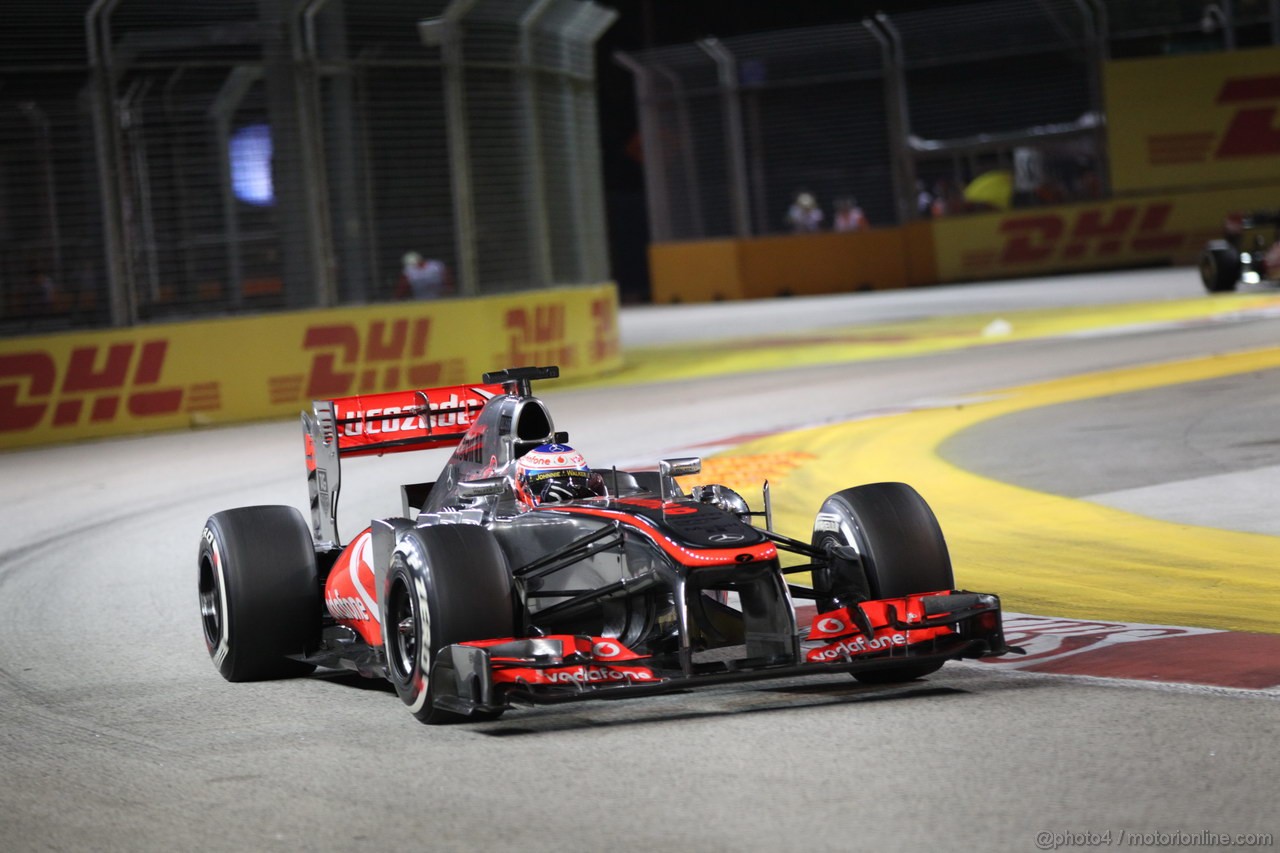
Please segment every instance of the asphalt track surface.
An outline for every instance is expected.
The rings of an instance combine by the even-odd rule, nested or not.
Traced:
[[[842,851],[862,849],[1035,850],[1110,833],[1110,847],[1189,847],[1208,837],[1280,833],[1276,804],[1280,693],[1034,673],[993,665],[950,665],[922,682],[880,689],[840,677],[728,687],[651,699],[512,711],[496,724],[420,727],[386,688],[345,675],[232,686],[215,674],[200,639],[193,568],[198,533],[210,512],[254,503],[305,504],[299,429],[292,420],[0,454],[0,850],[539,850]],[[1238,636],[1205,632],[1245,618],[1251,632],[1276,633],[1270,577],[1234,573],[1280,555],[1272,513],[1243,510],[1276,502],[1280,397],[1275,293],[1205,298],[1189,269],[755,304],[626,311],[627,384],[542,389],[558,424],[596,466],[698,452],[724,479],[763,473],[774,482],[781,524],[803,525],[826,485],[924,477],[955,554],[957,579],[1031,613],[1192,626],[1184,640]],[[427,477],[443,458],[437,452],[345,465],[341,526],[348,538],[370,517],[398,512],[397,484]],[[1195,600],[1166,603],[1168,588],[1202,581],[1217,599],[1244,583],[1253,595],[1198,619],[1165,620],[1170,609],[1196,616]],[[1117,603],[1073,571],[1117,571],[1116,540],[1141,568]],[[1178,578],[1180,561],[1161,550],[1130,551],[1143,534],[1182,531],[1171,547],[1190,550],[1205,578]],[[1030,535],[1066,513],[1074,525],[1054,545]],[[1073,563],[1036,571],[1070,545]],[[651,364],[681,365],[678,379],[661,379]],[[1014,552],[1024,519],[1031,549]],[[1257,664],[1267,677],[1279,667],[1275,658]]]

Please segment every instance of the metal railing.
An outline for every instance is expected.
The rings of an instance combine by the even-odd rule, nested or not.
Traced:
[[[1219,50],[1260,43],[1280,43],[1280,0],[1200,0],[1139,4],[1110,0],[981,0],[975,3],[880,15],[860,22],[714,40],[614,55],[634,76],[644,150],[651,236],[658,241],[756,236],[796,230],[787,210],[805,194],[822,209],[821,229],[831,229],[838,202],[855,199],[873,226],[1000,205],[1027,206],[1106,196],[1109,192],[1105,112],[1101,83],[1102,65],[1110,54],[1153,54],[1171,50]],[[989,196],[974,185],[981,176],[996,178]]]
[[[406,252],[443,261],[462,296],[606,280],[608,273],[596,114],[594,44],[617,14],[588,0],[227,0],[217,3],[92,0],[44,16],[35,0],[13,0],[0,36],[0,335],[73,325],[126,325],[161,318],[366,303],[395,297]]]

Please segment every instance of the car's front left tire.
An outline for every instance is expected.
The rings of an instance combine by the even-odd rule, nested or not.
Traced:
[[[828,542],[856,549],[870,597],[874,599],[903,597],[908,595],[953,589],[954,579],[948,550],[937,518],[922,496],[908,484],[888,482],[871,484],[845,489],[830,496],[823,504],[815,521],[812,543],[821,550]],[[908,663],[856,673],[855,678],[866,683],[896,683],[920,678],[939,669],[942,663]],[[838,578],[825,579],[829,594],[838,595],[841,585]],[[823,593],[824,579],[815,571],[815,588]]]

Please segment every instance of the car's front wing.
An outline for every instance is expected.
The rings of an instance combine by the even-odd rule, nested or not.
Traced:
[[[873,601],[814,615],[797,635],[797,655],[777,655],[769,659],[717,655],[713,649],[688,672],[672,663],[670,657],[640,655],[611,638],[570,635],[497,639],[456,644],[443,649],[432,670],[432,688],[435,706],[464,714],[502,709],[512,704],[546,704],[601,699],[628,698],[718,684],[831,673],[854,673],[903,667],[922,668],[949,660],[996,656],[1017,650],[1006,646],[1001,624],[999,599],[993,595],[955,590]]]

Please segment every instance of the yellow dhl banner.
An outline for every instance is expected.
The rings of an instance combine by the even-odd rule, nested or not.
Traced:
[[[1103,67],[1111,181],[1113,192],[1219,186],[1232,183],[1280,180],[1280,46],[1220,53],[1110,61]]]
[[[70,440],[289,415],[310,407],[313,399],[480,381],[483,372],[523,365],[559,365],[566,378],[595,376],[621,365],[615,285],[609,284],[464,300],[401,303],[0,340],[0,449]]]
[[[1075,270],[1112,268],[1149,263],[1193,264],[1207,241],[1221,236],[1223,219],[1230,212],[1275,206],[1280,196],[1280,182],[1266,186],[1204,192],[1154,195],[1138,198],[935,219],[933,223],[938,276],[944,282]]]

